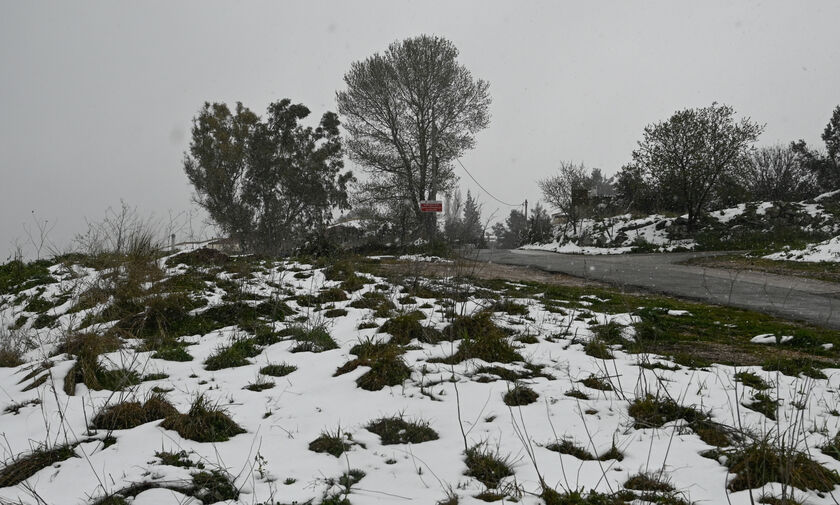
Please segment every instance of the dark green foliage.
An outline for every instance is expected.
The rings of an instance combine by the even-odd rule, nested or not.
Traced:
[[[539,396],[537,393],[527,386],[517,383],[504,394],[503,400],[506,405],[511,406],[524,406],[536,402]]]
[[[775,358],[764,363],[762,367],[764,371],[778,371],[784,374],[796,377],[801,374],[816,379],[825,379],[828,377],[819,369],[827,365],[820,362],[807,358]]]
[[[282,377],[287,375],[297,370],[296,366],[284,363],[280,364],[271,364],[264,367],[260,369],[260,374],[276,377]]]
[[[153,395],[142,405],[138,402],[123,402],[105,408],[94,417],[91,424],[93,428],[107,430],[130,429],[145,423],[173,416],[178,414],[177,410],[161,395]]]
[[[338,348],[338,344],[333,340],[328,331],[324,325],[316,325],[311,327],[299,326],[292,326],[284,330],[284,334],[289,336],[298,342],[291,350],[291,352],[322,352]]]
[[[420,420],[407,421],[402,414],[397,416],[385,417],[372,421],[366,426],[367,430],[379,435],[383,445],[404,444],[410,443],[415,444],[438,439],[438,434],[430,427],[428,422]]]
[[[182,362],[191,361],[194,357],[189,354],[183,346],[177,345],[167,347],[163,347],[157,350],[152,356],[152,358],[170,361]]]
[[[319,437],[309,443],[309,450],[319,453],[326,453],[338,458],[353,445],[348,441],[346,436],[339,427],[334,434],[324,430]]]
[[[623,336],[623,326],[615,322],[611,321],[605,324],[595,325],[590,328],[594,333],[596,340],[610,344],[626,344],[627,340]]]
[[[329,318],[334,318],[346,316],[348,312],[346,309],[339,308],[335,308],[324,311],[323,316]]]
[[[821,451],[825,454],[839,461],[840,461],[840,431],[835,436],[828,441],[825,445],[821,447]]]
[[[346,363],[337,369],[335,376],[345,374],[361,366],[367,366],[371,369],[356,380],[357,385],[363,389],[376,391],[388,386],[400,385],[411,376],[411,369],[406,365],[401,356],[401,349],[394,344],[383,342],[377,342],[369,339],[359,343],[349,350],[358,357]]]
[[[13,260],[0,266],[0,294],[14,294],[27,289],[38,286],[57,282],[58,281],[49,274],[50,261],[42,260],[27,263],[17,260]]]
[[[184,252],[175,255],[167,259],[165,263],[167,267],[173,267],[181,264],[192,267],[196,266],[200,267],[221,266],[227,265],[232,260],[229,256],[215,249],[203,247],[192,251]]]
[[[242,366],[250,364],[250,362],[247,358],[254,357],[260,354],[261,351],[255,343],[253,338],[240,338],[232,341],[228,346],[217,348],[215,353],[208,357],[205,362],[205,368],[210,371]]]
[[[589,396],[585,393],[582,391],[576,389],[572,389],[564,393],[565,396],[567,396],[578,399],[584,400],[588,400]]]
[[[649,395],[635,399],[628,408],[628,414],[635,419],[633,428],[640,429],[661,427],[665,424],[680,419],[684,420],[701,439],[709,445],[718,446],[726,446],[731,443],[729,434],[725,431],[724,427],[712,421],[710,415],[692,407],[681,406],[670,398],[660,398]]]
[[[579,381],[583,385],[590,388],[603,391],[611,391],[613,388],[611,384],[603,378],[591,375],[586,378]]]
[[[671,492],[674,490],[673,486],[654,475],[640,473],[629,478],[624,484],[625,488],[639,491],[662,492]]]
[[[466,465],[468,469],[464,474],[474,478],[489,488],[497,488],[503,478],[513,475],[513,470],[511,465],[507,459],[500,456],[499,452],[494,452],[487,448],[485,444],[478,444],[468,449],[466,453]]]
[[[586,354],[595,358],[605,360],[611,360],[615,358],[608,346],[604,342],[597,340],[591,340],[585,345],[584,350]]]
[[[203,469],[205,465],[201,462],[192,462],[189,457],[189,455],[184,449],[176,453],[161,451],[155,453],[155,456],[161,460],[159,464],[184,468],[194,468]]]
[[[529,311],[527,306],[513,301],[509,299],[504,299],[495,302],[489,307],[486,309],[492,312],[503,312],[512,315],[528,315]]]
[[[429,326],[425,326],[419,321],[426,317],[420,312],[410,312],[412,313],[402,314],[388,319],[382,326],[379,331],[392,334],[391,342],[398,345],[407,345],[413,340],[417,340],[424,343],[435,343],[440,341],[441,335],[439,331]]]
[[[193,485],[193,492],[190,494],[205,503],[213,503],[230,500],[236,500],[239,496],[239,492],[228,475],[218,470],[213,470],[209,472],[203,471],[192,475]]]
[[[716,451],[716,455],[725,455],[725,465],[734,476],[729,480],[727,488],[732,491],[760,488],[771,482],[776,482],[804,490],[813,490],[827,492],[833,489],[835,485],[840,484],[840,477],[835,471],[831,471],[814,461],[805,453],[787,450],[783,450],[767,439],[757,439],[746,445],[724,451]]]
[[[613,444],[609,450],[599,455],[594,455],[570,438],[565,438],[560,441],[556,441],[546,446],[546,449],[563,454],[571,455],[583,461],[587,461],[600,460],[600,461],[615,460],[621,461],[624,457],[623,453]]]
[[[203,396],[198,396],[192,404],[187,414],[177,414],[167,417],[160,426],[178,432],[183,438],[200,442],[223,442],[238,434],[245,433],[245,430],[240,427],[225,413],[223,409],[215,405],[211,405]]]
[[[752,401],[743,405],[751,410],[761,413],[772,420],[776,420],[777,415],[776,413],[778,406],[778,400],[773,399],[768,395],[764,393],[757,393],[752,396]]]
[[[310,111],[304,106],[284,99],[269,105],[265,121],[239,103],[233,112],[223,103],[205,103],[193,121],[192,138],[188,155],[184,161],[184,169],[197,194],[197,201],[226,234],[237,239],[245,249],[272,255],[293,250],[303,244],[306,236],[314,229],[320,229],[329,221],[334,206],[347,207],[346,185],[353,178],[349,172],[342,174],[343,162],[337,115],[329,112],[324,114],[317,128],[304,127],[297,122],[307,117]]]
[[[32,476],[39,471],[56,463],[75,456],[73,447],[68,445],[63,445],[48,449],[39,449],[31,453],[19,456],[0,470],[0,487],[4,488],[16,485]]]
[[[245,389],[256,392],[260,392],[272,388],[276,385],[273,381],[269,381],[261,378],[245,386]]]
[[[429,360],[450,364],[456,364],[469,359],[479,359],[489,362],[509,363],[524,360],[508,340],[506,333],[492,322],[489,313],[482,312],[470,317],[459,317],[449,326],[443,330],[444,337],[451,339],[462,339],[457,351],[451,357],[435,360]]]

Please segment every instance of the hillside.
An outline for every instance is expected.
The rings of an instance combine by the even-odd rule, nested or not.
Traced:
[[[421,503],[624,504],[749,503],[761,496],[795,496],[811,504],[832,503],[840,471],[836,371],[840,338],[837,332],[795,324],[750,312],[595,288],[473,279],[467,266],[451,263],[457,277],[432,277],[427,257],[273,260],[200,249],[167,255],[71,256],[28,264],[12,263],[0,267],[0,430],[3,434],[0,503],[47,504],[348,504]],[[399,275],[383,266],[401,265]]]
[[[688,250],[782,249],[793,244],[795,249],[801,244],[804,248],[808,242],[819,242],[840,233],[840,191],[822,194],[812,200],[797,202],[753,202],[711,212],[701,221],[698,231],[688,231],[686,216],[671,217],[662,215],[652,215],[640,217],[627,214],[600,219],[583,219],[575,232],[571,225],[558,226],[555,230],[556,241],[545,244],[532,244],[522,247],[565,253],[596,254],[621,254],[631,252],[660,252]],[[788,256],[792,259],[799,256],[795,253]]]

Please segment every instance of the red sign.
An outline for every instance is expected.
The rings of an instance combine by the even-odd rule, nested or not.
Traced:
[[[443,212],[443,206],[442,201],[432,200],[425,200],[420,202],[420,208],[421,212]]]

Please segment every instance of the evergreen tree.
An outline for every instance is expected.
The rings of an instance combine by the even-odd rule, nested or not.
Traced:
[[[238,240],[246,250],[267,254],[288,253],[301,245],[307,235],[324,229],[331,218],[333,207],[349,208],[346,185],[353,178],[350,172],[343,173],[342,149],[337,115],[331,112],[324,113],[318,128],[305,127],[297,123],[309,115],[309,109],[286,99],[269,105],[265,121],[238,102],[233,113],[224,103],[206,103],[193,121],[192,140],[183,167],[196,192],[196,199],[223,232]]]
[[[463,238],[464,242],[480,248],[485,246],[486,242],[484,238],[484,231],[481,220],[481,208],[468,189],[463,211]]]
[[[532,212],[528,219],[526,241],[528,243],[535,243],[540,244],[552,241],[552,230],[551,219],[544,207],[538,202],[534,207]]]

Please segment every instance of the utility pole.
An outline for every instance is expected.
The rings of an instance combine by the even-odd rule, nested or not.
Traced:
[[[524,206],[524,214],[526,223],[527,223],[528,213],[528,201],[529,200],[525,199]]]

